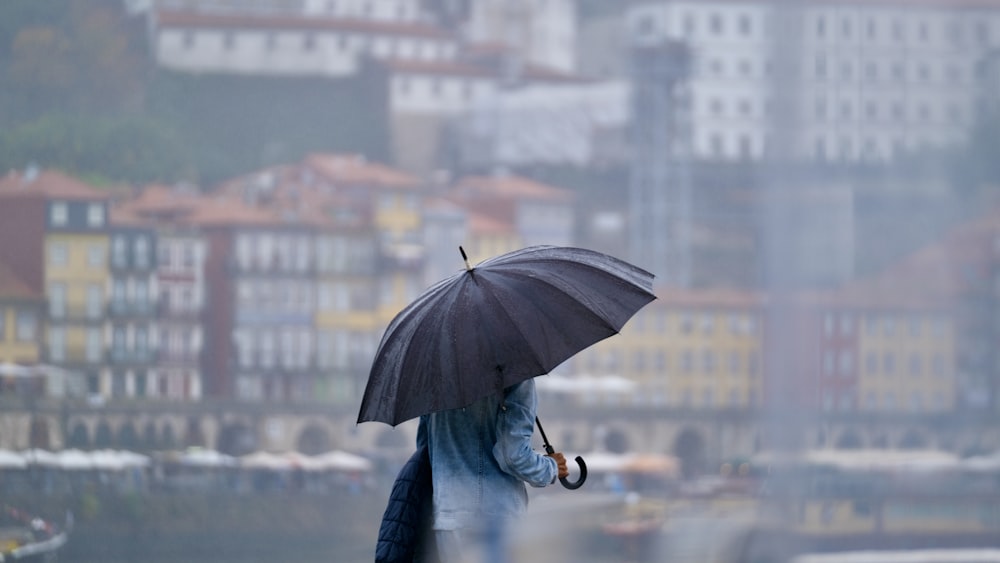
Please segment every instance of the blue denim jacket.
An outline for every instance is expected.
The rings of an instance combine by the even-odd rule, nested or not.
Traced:
[[[533,379],[506,388],[502,396],[494,395],[479,400],[468,407],[421,416],[416,445],[427,444],[431,461],[433,486],[434,530],[451,530],[467,528],[516,515],[526,510],[528,500],[525,482],[537,488],[552,484],[557,476],[556,460],[531,450],[531,439],[534,429],[537,401]]]

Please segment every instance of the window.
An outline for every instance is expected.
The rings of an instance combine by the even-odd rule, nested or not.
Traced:
[[[101,329],[97,328],[90,328],[87,330],[86,341],[86,360],[89,362],[97,362],[101,360]]]
[[[745,14],[740,16],[739,21],[739,25],[740,33],[745,36],[749,36],[752,32],[752,25],[750,17]]]
[[[912,354],[909,359],[909,374],[912,376],[920,376],[922,373],[922,360],[920,356],[916,354]]]
[[[68,221],[68,210],[67,203],[63,202],[52,202],[50,209],[50,221],[53,226],[65,226]]]
[[[88,205],[87,218],[87,223],[89,227],[103,227],[105,223],[105,209],[103,204],[99,203],[92,203]]]
[[[840,375],[845,376],[850,374],[853,370],[853,355],[851,351],[847,350],[841,350],[838,357],[838,370]]]
[[[729,355],[728,370],[731,375],[736,375],[740,372],[741,366],[741,354],[737,351],[731,351]]]
[[[723,33],[723,20],[720,14],[713,14],[710,16],[709,25],[710,31],[714,34],[718,35]]]
[[[316,45],[315,37],[312,33],[307,33],[303,39],[303,50],[310,51],[314,50]]]
[[[38,322],[37,315],[34,311],[26,310],[19,310],[16,315],[15,324],[16,322],[15,330],[17,342],[29,342],[37,339],[38,329]]]
[[[225,32],[223,35],[223,39],[222,43],[223,49],[228,51],[233,49],[235,45],[235,34],[231,32]]]
[[[716,367],[715,353],[711,350],[704,350],[702,356],[703,372],[707,374],[714,374]]]
[[[883,354],[883,367],[882,372],[888,375],[893,375],[895,368],[895,359],[892,353],[887,352]]]
[[[706,335],[712,334],[714,326],[714,317],[710,314],[703,314],[701,318],[701,323],[702,333]]]
[[[88,266],[95,268],[103,268],[104,264],[105,250],[103,246],[99,245],[90,245],[88,248]]]
[[[933,374],[938,377],[941,377],[945,375],[945,361],[943,356],[939,353],[935,353],[932,359],[932,366]]]
[[[867,80],[875,81],[878,77],[878,67],[877,63],[873,62],[868,62],[865,66],[865,75]]]
[[[66,314],[66,285],[63,283],[50,283],[48,288],[49,314],[53,318],[63,318]]]
[[[64,266],[68,264],[68,249],[66,244],[61,242],[52,242],[49,246],[49,264],[53,266]]]
[[[682,351],[681,366],[681,371],[684,373],[691,373],[694,367],[694,355],[691,349],[686,349]]]
[[[119,235],[114,237],[112,240],[112,262],[115,267],[122,268],[127,265],[126,246],[126,242],[124,237]]]
[[[816,55],[816,61],[813,67],[816,78],[826,78],[826,55]]]
[[[830,376],[834,375],[835,369],[835,356],[833,352],[828,350],[829,351],[824,352],[823,361],[823,371],[825,375]]]
[[[112,289],[112,302],[114,306],[119,308],[123,306],[126,300],[126,294],[125,281],[119,277],[113,280]]]
[[[137,357],[141,360],[147,359],[149,350],[148,333],[147,329],[144,327],[137,327],[135,333],[135,352]]]
[[[0,342],[6,339],[6,311],[0,309]]]
[[[112,348],[114,355],[120,358],[124,355],[126,347],[126,336],[124,327],[119,326],[114,329],[112,336]]]
[[[148,282],[144,279],[137,279],[135,282],[135,303],[139,308],[143,308],[147,307],[149,301],[148,288]]]
[[[851,315],[846,313],[840,315],[839,322],[840,335],[844,336],[849,336],[853,334],[853,319]]]
[[[194,47],[195,43],[195,33],[189,30],[185,30],[183,34],[182,41],[183,47],[186,49],[190,49]]]
[[[102,287],[97,284],[87,284],[87,291],[86,311],[88,319],[96,319],[102,317],[103,297]]]
[[[826,29],[826,24],[825,20],[822,16],[818,16],[816,20],[815,25],[815,30],[816,36],[820,38],[825,37]]]
[[[62,362],[65,358],[65,330],[61,327],[50,327],[49,331],[49,360],[56,362]]]
[[[148,268],[150,261],[150,247],[148,239],[145,237],[137,237],[134,242],[135,264],[137,268]]]
[[[877,355],[873,352],[868,352],[866,355],[866,362],[865,360],[866,372],[869,374],[875,374],[878,370],[878,360]]]

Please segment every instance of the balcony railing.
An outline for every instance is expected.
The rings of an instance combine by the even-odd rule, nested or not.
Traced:
[[[112,348],[107,354],[108,361],[113,364],[121,365],[122,364],[147,364],[156,363],[158,356],[157,350],[138,350],[116,349]]]
[[[116,301],[111,301],[108,305],[108,315],[117,317],[126,316],[153,316],[159,313],[159,304],[150,301],[138,302]]]

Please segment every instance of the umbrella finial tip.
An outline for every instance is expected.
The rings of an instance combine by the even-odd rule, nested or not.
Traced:
[[[465,268],[466,266],[467,271],[471,271],[473,269],[470,264],[466,253],[463,248],[460,244],[459,249],[462,257],[465,263]]]

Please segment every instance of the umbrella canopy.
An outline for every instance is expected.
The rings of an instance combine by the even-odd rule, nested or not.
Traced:
[[[433,285],[392,320],[385,332],[375,356],[357,422],[380,421],[394,425],[423,414],[466,406],[485,396],[549,371],[584,348],[615,334],[641,308],[656,298],[652,292],[652,274],[611,256],[581,248],[546,246],[534,246],[492,258]]]

